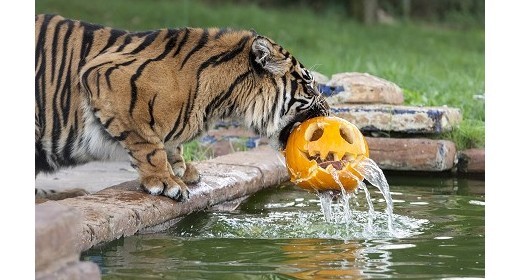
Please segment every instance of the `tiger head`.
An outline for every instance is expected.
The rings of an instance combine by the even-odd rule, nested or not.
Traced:
[[[245,115],[246,124],[251,125],[258,134],[265,135],[270,139],[273,146],[284,149],[293,127],[310,118],[330,115],[329,106],[319,91],[311,73],[287,51],[270,39],[262,36],[256,36],[252,42],[251,46],[249,62],[253,69],[254,83],[260,87],[256,94],[254,101],[248,108]]]

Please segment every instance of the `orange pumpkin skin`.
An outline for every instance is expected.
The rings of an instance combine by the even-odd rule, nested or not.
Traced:
[[[356,189],[358,182],[364,179],[363,175],[358,172],[353,168],[361,161],[369,157],[369,151],[367,143],[364,137],[356,126],[346,120],[336,117],[317,117],[305,121],[293,130],[288,139],[285,152],[286,163],[290,176],[291,181],[302,188],[311,191],[340,190],[342,186],[346,191],[352,192]],[[335,172],[341,185],[332,177]]]

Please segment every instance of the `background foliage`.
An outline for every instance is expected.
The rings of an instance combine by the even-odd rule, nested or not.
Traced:
[[[36,13],[56,13],[68,17],[135,31],[168,27],[190,26],[207,27],[215,26],[248,29],[255,29],[258,33],[271,37],[287,49],[309,68],[329,76],[342,72],[366,72],[394,82],[404,89],[405,104],[414,105],[455,107],[462,109],[464,121],[457,130],[441,137],[447,137],[455,141],[459,149],[484,146],[485,121],[484,82],[484,0],[353,0],[299,1],[279,0],[248,1],[242,0],[193,1],[185,0],[38,0],[36,4]],[[376,3],[376,22],[367,23],[359,11],[363,4],[371,1]]]

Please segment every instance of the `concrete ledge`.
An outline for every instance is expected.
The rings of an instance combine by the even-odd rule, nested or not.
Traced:
[[[36,279],[100,279],[100,271],[96,264],[89,262],[79,262],[79,256],[81,252],[78,248],[78,241],[75,234],[81,229],[82,216],[80,212],[73,208],[65,206],[55,202],[50,201],[42,205],[36,206],[35,219],[35,261]]]
[[[420,133],[440,133],[450,131],[462,121],[462,115],[459,109],[446,107],[415,107],[411,106],[375,105],[351,105],[339,104],[331,107],[332,111],[335,115],[355,124],[362,132],[371,132],[388,131],[413,134]]]
[[[280,154],[269,147],[262,147],[251,151],[239,152],[195,164],[203,176],[200,183],[190,186],[191,196],[188,201],[181,203],[176,202],[166,197],[148,195],[141,191],[137,180],[126,182],[100,191],[92,195],[66,199],[58,202],[46,202],[36,206],[36,212],[42,211],[50,203],[59,204],[75,210],[72,220],[81,220],[81,225],[71,228],[70,236],[74,236],[78,251],[83,251],[101,243],[111,241],[123,236],[133,235],[137,232],[172,220],[180,216],[224,202],[237,199],[251,194],[263,188],[278,184],[289,179],[283,158]]]
[[[446,140],[435,140],[423,138],[412,139],[408,138],[380,138],[366,137],[367,142],[370,150],[370,158],[374,160],[382,170],[422,171],[444,171],[452,169],[456,163],[456,148],[453,142]]]

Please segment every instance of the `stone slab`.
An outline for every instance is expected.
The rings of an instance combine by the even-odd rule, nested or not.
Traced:
[[[82,214],[73,208],[65,206],[55,202],[50,201],[44,205],[38,205],[35,209],[35,263],[36,279],[101,279],[100,272],[95,263],[87,262],[79,262],[79,256],[81,252],[78,248],[78,242],[76,234],[81,229]],[[84,278],[85,274],[89,277]]]
[[[485,173],[485,149],[468,149],[458,152],[458,161],[457,168],[459,172],[464,173]]]
[[[163,196],[154,196],[146,194],[139,188],[139,184],[137,180],[126,182],[100,191],[91,195],[66,199],[56,202],[46,202],[35,206],[37,210],[51,203],[57,203],[74,209],[83,217],[80,228],[75,227],[74,235],[76,242],[77,250],[84,251],[98,244],[111,241],[120,237],[132,235],[141,230],[161,224],[194,211],[201,210],[226,201],[234,200],[253,193],[263,188],[276,185],[289,179],[284,160],[280,153],[268,147],[261,147],[254,150],[235,153],[195,164],[201,173],[202,177],[200,182],[190,187],[191,196],[188,201],[180,203]],[[79,215],[74,216],[79,219]]]
[[[357,103],[372,104],[390,104],[399,105],[404,103],[404,96],[401,88],[394,83],[367,73],[348,72],[343,73],[334,74],[326,84],[321,84],[319,87],[321,91],[327,98],[329,105],[350,103],[349,104]]]
[[[423,138],[382,138],[366,137],[370,152],[369,157],[375,161],[382,170],[420,171],[431,171],[433,172],[451,170],[454,166],[456,162],[456,148],[453,142],[446,140],[435,140]]]
[[[460,109],[447,107],[428,107],[398,106],[378,104],[376,105],[349,105],[339,104],[331,107],[333,114],[355,124],[362,132],[395,132],[413,134],[438,134],[450,131],[462,121],[462,115]]]

